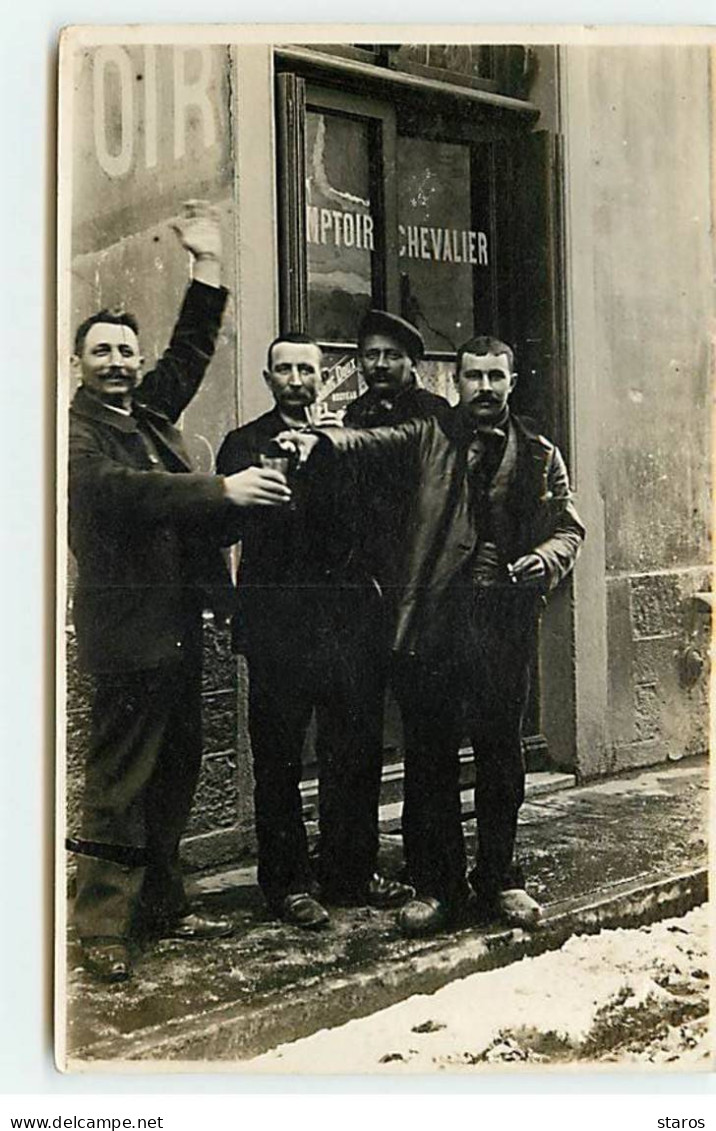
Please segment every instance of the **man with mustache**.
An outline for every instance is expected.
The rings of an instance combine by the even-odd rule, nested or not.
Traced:
[[[82,380],[69,409],[69,540],[79,571],[72,604],[79,662],[92,679],[91,735],[86,759],[82,835],[68,843],[78,856],[75,922],[87,968],[103,982],[124,982],[131,976],[134,943],[150,937],[213,938],[230,933],[230,921],[193,913],[186,901],[178,855],[179,841],[189,815],[202,757],[201,708],[202,610],[207,604],[227,614],[231,584],[219,551],[228,515],[240,508],[280,508],[291,499],[285,477],[275,470],[254,468],[222,479],[193,471],[176,422],[197,391],[213,354],[228,293],[220,284],[222,246],[218,215],[205,201],[191,201],[174,228],[190,257],[192,276],[167,351],[143,378],[137,319],[122,310],[102,310],[86,319],[76,331],[72,368]]]
[[[292,505],[281,512],[247,515],[236,524],[241,551],[234,647],[247,655],[249,678],[249,724],[254,770],[259,883],[271,913],[296,927],[315,931],[329,925],[329,914],[323,904],[368,904],[378,908],[397,907],[412,895],[411,888],[375,873],[378,850],[378,798],[382,733],[371,708],[381,684],[381,642],[372,636],[370,618],[361,614],[371,598],[364,586],[355,585],[347,537],[341,527],[339,506],[331,482],[315,483],[311,474],[291,476]],[[227,435],[216,460],[218,473],[228,475],[282,458],[273,441],[285,430],[305,427],[322,382],[323,356],[319,345],[306,334],[288,333],[270,343],[264,377],[275,402],[273,409]],[[314,707],[316,712],[319,785],[319,856],[316,876],[309,853],[300,792],[303,748]]]
[[[476,893],[483,913],[519,927],[536,927],[542,910],[525,889],[524,876],[514,854],[518,813],[524,797],[525,772],[521,734],[539,618],[545,595],[562,581],[573,568],[585,531],[572,502],[566,469],[558,449],[508,410],[516,380],[512,347],[493,337],[474,337],[458,349],[455,378],[460,404],[441,416],[373,430],[328,430],[320,436],[290,435],[281,442],[295,445],[318,473],[337,474],[346,466],[369,496],[373,484],[389,476],[413,500],[399,569],[400,587],[396,605],[394,684],[405,724],[405,763],[403,827],[406,862],[417,896],[399,912],[398,924],[406,935],[427,935],[458,921]],[[476,861],[468,884],[460,805],[459,746],[467,730],[475,756],[475,803],[479,840]]]
[[[388,474],[373,483],[370,495],[357,506],[354,491],[349,491],[343,511],[352,518],[356,580],[363,585],[365,598],[360,609],[362,624],[356,624],[355,638],[369,641],[369,652],[357,662],[372,666],[380,662],[380,678],[373,683],[374,699],[365,708],[375,720],[374,734],[380,737],[374,750],[368,754],[374,767],[375,783],[372,792],[379,797],[383,763],[383,740],[386,692],[390,671],[390,652],[399,583],[398,570],[410,512],[411,499],[403,484]],[[348,405],[343,422],[347,428],[371,428],[404,423],[410,420],[430,417],[448,410],[448,401],[419,385],[418,366],[424,355],[425,345],[422,335],[413,324],[398,316],[380,309],[370,309],[358,326],[357,359],[367,390]],[[380,653],[376,652],[375,641],[382,643]]]
[[[363,318],[359,326],[357,358],[367,389],[362,395],[349,404],[343,421],[347,427],[360,428],[402,423],[409,419],[433,415],[446,407],[447,401],[419,385],[417,375],[417,367],[424,355],[425,347],[422,336],[413,324],[398,316],[379,309],[372,309]]]

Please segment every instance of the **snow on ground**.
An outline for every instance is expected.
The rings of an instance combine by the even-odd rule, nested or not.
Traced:
[[[452,982],[432,995],[416,995],[378,1013],[279,1047],[249,1062],[245,1067],[257,1071],[322,1073],[386,1073],[473,1069],[488,1066],[545,1065],[575,1062],[639,1064],[694,1070],[711,1067],[706,1016],[708,1004],[708,912],[706,904],[683,917],[636,929],[605,931],[571,938],[561,949]]]

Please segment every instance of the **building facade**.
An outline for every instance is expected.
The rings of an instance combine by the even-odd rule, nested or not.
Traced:
[[[454,348],[473,333],[493,333],[515,344],[519,381],[514,400],[565,452],[588,536],[575,576],[553,599],[544,617],[527,744],[532,765],[565,768],[582,780],[705,751],[710,620],[710,397],[713,356],[713,62],[708,46],[606,46],[157,44],[140,42],[124,47],[91,43],[73,53],[74,79],[63,145],[72,151],[69,328],[100,307],[121,304],[140,315],[143,349],[150,362],[166,344],[185,281],[187,266],[167,226],[185,198],[208,197],[220,207],[232,303],[204,386],[182,421],[198,466],[208,471],[225,432],[267,409],[268,395],[261,377],[267,344],[279,330],[307,329],[323,343],[330,372],[320,395],[336,409],[361,390],[354,359],[357,323],[369,306],[385,306],[417,323],[427,343],[423,383],[450,397]],[[252,844],[251,769],[245,722],[246,669],[230,656],[227,636],[207,619],[205,693],[206,752],[185,853],[196,866],[233,858]],[[87,719],[87,688],[74,663],[70,564],[67,670],[69,825],[75,820]],[[400,789],[400,732],[391,709],[386,734],[386,796]],[[306,805],[316,804],[310,749],[306,759]]]

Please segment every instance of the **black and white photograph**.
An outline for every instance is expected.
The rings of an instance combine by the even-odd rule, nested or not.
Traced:
[[[553,1070],[707,1073],[715,1068],[709,1025],[709,697],[713,607],[711,478],[716,192],[716,32],[696,29],[418,26],[177,26],[67,27],[59,44],[56,629],[55,1058],[60,1071],[474,1077]]]

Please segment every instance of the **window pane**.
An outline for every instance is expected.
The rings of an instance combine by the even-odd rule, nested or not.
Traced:
[[[307,245],[309,300],[309,325],[311,333],[321,340],[355,342],[358,323],[371,304],[372,296],[373,257],[376,244],[375,210],[371,206],[369,141],[369,124],[365,121],[310,110],[306,115]]]
[[[491,257],[489,213],[489,164],[487,160],[480,165],[479,184],[473,184],[470,146],[402,137],[398,139],[398,249],[401,278],[401,312],[417,325],[423,334],[429,350],[452,351],[475,331],[475,318],[483,325],[491,320]]]

